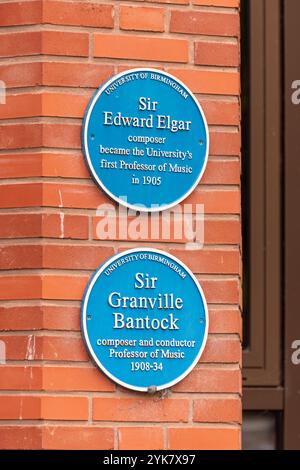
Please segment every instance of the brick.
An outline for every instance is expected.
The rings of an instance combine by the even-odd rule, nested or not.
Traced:
[[[119,442],[119,450],[159,450],[164,449],[164,444],[163,429],[158,427],[123,427],[118,430]]]
[[[2,154],[0,161],[0,178],[14,178],[33,177],[42,176],[42,155],[37,153],[18,153],[16,154]],[[1,106],[0,109],[5,108],[11,107],[8,99],[7,104],[9,106]],[[32,110],[32,114],[35,113],[33,106]],[[20,108],[20,114],[22,111]],[[35,100],[31,100],[34,102]]]
[[[35,214],[31,213],[17,214],[19,213],[14,213],[10,214],[0,214],[0,238],[30,238],[39,237],[73,239],[88,239],[88,217],[83,215],[44,213]],[[27,204],[38,205],[38,199],[33,199],[33,201],[27,200]],[[32,196],[38,196],[35,191]],[[12,200],[9,204],[13,204]]]
[[[43,286],[42,298],[51,300],[81,300],[85,289],[88,282],[89,278],[88,276],[76,276],[48,275],[43,277]]]
[[[217,160],[209,160],[202,179],[201,180],[201,184],[226,185],[240,185],[241,179],[241,168],[240,161],[236,160],[235,161],[227,159],[219,159]]]
[[[201,106],[205,114],[207,121],[209,125],[233,125],[238,126],[240,123],[240,112],[239,105],[237,101],[232,101],[205,99],[201,97],[199,100]]]
[[[166,422],[186,422],[188,419],[188,401],[184,399],[173,399],[141,398],[119,398],[94,398],[93,403],[93,420],[112,421],[121,421]]]
[[[216,428],[202,427],[200,428],[169,428],[169,448],[172,450],[178,450],[182,449],[191,450],[236,450],[240,449],[240,428]]]
[[[10,270],[11,269],[37,269],[42,267],[42,247],[33,245],[16,245],[12,246],[4,245],[0,247],[0,269]]]
[[[81,361],[85,362],[89,360],[85,347],[81,338],[79,337],[53,336],[43,336],[43,359],[50,361]]]
[[[43,323],[42,308],[38,306],[24,306],[20,307],[8,306],[0,306],[0,330],[4,331],[33,330],[38,330],[42,329]]]
[[[42,31],[42,54],[55,55],[72,56],[87,57],[89,54],[89,37],[88,33],[82,33],[55,31]]]
[[[53,330],[76,331],[80,331],[80,320],[79,318],[80,314],[78,307],[68,306],[64,305],[63,307],[50,305],[43,305],[41,308],[42,312],[43,328],[47,330]]]
[[[230,36],[237,37],[239,33],[239,15],[236,13],[225,13],[202,11],[197,11],[193,10],[189,11],[177,10],[179,11],[174,10],[171,12],[170,27],[170,32],[205,35],[222,36]]]
[[[240,363],[241,359],[241,344],[239,340],[235,338],[230,339],[221,337],[209,337],[207,341],[206,346],[200,360],[201,363],[215,363],[217,362],[222,363]]]
[[[212,214],[240,214],[241,209],[240,194],[238,190],[224,190],[216,189],[218,190],[204,189],[197,189],[183,202],[186,204],[204,204],[205,215]]]
[[[3,275],[0,280],[0,300],[18,300],[33,299],[37,299],[41,298],[42,290],[42,286],[41,277],[37,275],[19,276],[5,276]]]
[[[204,397],[194,400],[193,407],[193,421],[196,422],[219,423],[241,423],[241,402],[240,398],[211,398],[213,397],[205,398]]]
[[[209,325],[209,329],[210,333],[228,334],[232,333],[236,333],[242,336],[242,324],[240,311],[237,309],[219,308],[215,309],[211,308],[209,312],[210,321]]]
[[[124,64],[120,63],[116,68],[118,74],[119,73],[131,70],[132,68],[136,68],[137,66],[136,62],[132,62],[131,64],[128,63]],[[151,63],[151,68],[155,70],[160,71],[165,68],[162,64],[160,65],[152,65]],[[136,1],[140,1],[141,0],[136,0]],[[145,0],[142,0],[143,1]]]
[[[162,218],[152,220],[151,217],[145,216],[145,229],[136,235],[139,241],[166,241],[170,243],[185,243],[194,239],[193,234],[187,233],[187,226],[185,220],[175,222],[171,217],[170,222],[165,218],[162,222]],[[216,220],[205,220],[204,231],[204,241],[205,245],[214,244],[220,244],[237,245],[240,241],[240,224],[239,220],[227,220],[220,219]],[[123,230],[122,219],[116,219],[114,228],[106,235],[106,239],[111,240],[128,240],[128,233],[130,229],[130,225],[134,219],[128,217],[128,229]],[[97,216],[93,218],[93,238],[100,240],[104,238],[102,231],[102,227],[107,225],[107,220],[100,216]],[[199,239],[199,232],[197,236]]]
[[[179,62],[184,63],[188,61],[188,43],[186,40],[136,36],[114,35],[94,34],[94,57],[143,60],[154,61]]]
[[[240,222],[239,220],[225,220],[222,219],[218,220],[205,220],[204,236],[204,240],[205,244],[239,244],[241,239]]]
[[[0,26],[10,26],[38,24],[41,22],[42,16],[42,2],[39,0],[30,1],[16,2],[8,1],[0,4]]]
[[[88,391],[109,392],[113,392],[115,389],[115,384],[107,378],[98,370],[94,367],[58,367],[46,366],[43,371],[43,385],[45,390],[52,391]]]
[[[215,132],[211,131],[210,134],[210,155],[231,156],[239,156],[241,151],[241,136],[239,132]]]
[[[59,117],[66,117],[83,118],[84,114],[90,98],[91,98],[90,94],[86,95],[79,95],[68,93],[44,93],[42,97],[42,101],[43,113],[44,116]]]
[[[81,126],[76,124],[47,123],[42,125],[43,133],[43,145],[46,147],[51,147],[73,149],[81,149]]]
[[[239,250],[228,251],[230,250],[190,250],[170,249],[169,253],[178,258],[191,269],[192,272],[197,273],[205,273],[210,274],[214,273],[233,274],[239,273]]]
[[[151,217],[146,214],[139,215],[139,220],[143,225],[143,229],[132,232],[132,223],[135,228],[135,217],[127,217],[127,223],[125,219],[126,218],[118,217],[111,223],[111,228],[108,229],[106,215],[93,217],[93,238],[96,239],[122,240],[127,241],[128,237],[140,241],[165,241],[171,243],[184,243],[194,238],[186,228],[190,228],[189,223],[182,221],[175,221],[173,217],[166,217],[162,218],[161,214],[156,217]]]
[[[0,36],[0,57],[11,57],[31,55],[36,55],[40,54],[41,50],[41,33],[37,31],[28,31],[24,32],[18,32],[2,33]]]
[[[30,361],[42,359],[42,337],[34,334],[29,334],[27,335],[17,336],[9,335],[3,336],[5,335],[0,336],[1,340],[5,343],[6,355],[6,360],[26,360]]]
[[[84,246],[80,245],[74,246],[67,246],[51,245],[43,246],[43,259],[42,263],[44,268],[71,269],[95,269],[103,263],[115,253],[113,247],[101,246]],[[1,267],[1,250],[0,252],[0,269]]]
[[[34,86],[41,85],[42,79],[42,64],[38,62],[32,62],[28,63],[0,64],[0,74],[1,80],[5,83],[7,88],[14,88]]]
[[[20,183],[18,184],[6,184],[0,186],[0,207],[3,208],[30,207],[40,206],[42,199],[42,183]]]
[[[239,51],[237,43],[224,43],[209,41],[195,42],[195,64],[200,65],[221,66],[238,67],[239,63]]]
[[[42,441],[42,428],[35,426],[0,426],[0,449],[12,450],[16,449],[21,450],[34,450],[41,449]]]
[[[80,331],[79,312],[79,308],[68,306],[61,307],[55,306],[47,306],[34,306],[10,307],[8,306],[0,307],[0,329],[4,331],[35,330],[47,329],[51,330]]]
[[[49,86],[79,87],[80,88],[87,87],[98,88],[100,85],[114,74],[114,66],[105,64],[91,64],[71,62],[66,63],[56,62],[45,62],[42,64],[43,74],[43,84]]]
[[[93,209],[97,208],[100,204],[107,203],[109,200],[103,192],[101,191],[94,185],[86,186],[88,185],[69,184],[45,183],[43,186],[43,202],[44,206],[55,207]],[[0,193],[1,195],[1,188]]]
[[[55,55],[61,55],[87,57],[89,53],[89,37],[87,33],[82,33],[55,31],[35,31],[1,34],[0,57],[8,57],[32,55],[42,54]]]
[[[197,70],[198,69],[173,69],[171,68],[166,70],[183,82],[195,93],[199,93],[217,95],[232,95],[239,96],[240,88],[240,78],[238,72]]]
[[[233,8],[238,8],[240,4],[240,0],[192,0],[193,5],[206,6],[226,7]]]
[[[0,420],[20,420],[41,419],[41,402],[40,397],[34,396],[24,396],[20,395],[16,396],[6,396],[0,395]]]
[[[88,420],[88,397],[72,397],[50,396],[43,396],[41,399],[41,415],[42,419],[51,420]]]
[[[50,214],[41,214],[42,218],[42,233],[43,237],[50,238],[78,239],[87,239],[89,230],[88,223],[88,217],[84,215],[66,214],[62,213],[58,214],[48,213]]]
[[[3,420],[16,419],[20,420],[25,419],[36,419],[59,420],[86,420],[88,417],[88,398],[82,397],[40,396],[20,396],[0,396],[0,419]]]
[[[241,380],[240,369],[236,367],[225,368],[219,367],[201,368],[195,367],[188,376],[172,388],[173,392],[194,393],[241,393]]]
[[[0,365],[1,378],[0,385],[0,390],[42,390],[42,368],[38,366],[16,366]]]
[[[85,246],[79,245],[67,246],[51,245],[43,246],[43,267],[46,268],[69,269],[95,269],[115,253],[113,247],[105,246]],[[1,267],[1,250],[0,252],[0,269]]]
[[[240,288],[239,281],[234,279],[224,280],[207,280],[201,279],[200,282],[203,289],[208,303],[223,304],[238,304],[239,300],[239,290]]]
[[[11,149],[26,148],[33,148],[42,146],[42,125],[38,124],[27,124],[6,124],[1,126],[0,139],[0,148],[9,150]]]
[[[83,157],[81,153],[77,153],[74,151],[72,155],[60,153],[51,152],[47,153],[43,153],[41,157],[43,166],[42,171],[43,176],[53,177],[76,178],[90,178],[90,174],[88,170]]]
[[[37,237],[41,236],[41,215],[39,214],[24,213],[24,214],[13,213],[11,214],[0,214],[0,238],[24,238]]]
[[[152,2],[164,4],[172,4],[187,5],[189,4],[189,0],[148,0],[148,2]]]
[[[120,29],[125,30],[150,31],[159,32],[163,32],[165,28],[164,24],[165,20],[165,14],[164,9],[160,8],[140,7],[124,6],[120,6]]]
[[[82,1],[80,2],[73,3],[71,8],[69,2],[57,1],[52,1],[46,0],[43,4],[43,23],[77,26],[87,26],[101,28],[112,28],[114,24],[113,17],[113,7],[110,5],[100,4],[95,2],[87,3]]]
[[[43,428],[43,449],[64,450],[106,450],[114,448],[114,432],[113,428],[106,428],[86,426],[87,427],[78,426],[68,427],[58,426],[48,427]]]

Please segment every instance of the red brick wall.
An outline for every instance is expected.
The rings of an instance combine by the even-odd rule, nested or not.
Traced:
[[[0,79],[8,86],[6,105],[0,105],[1,128],[0,133],[0,270],[0,339],[6,345],[6,364],[0,366],[0,448],[91,449],[128,449],[137,448],[160,449],[236,449],[240,448],[241,394],[240,361],[241,357],[240,178],[239,0],[212,0],[100,1],[50,0],[0,1]],[[97,205],[109,200],[91,181],[80,150],[80,132],[84,111],[95,88],[114,73],[138,66],[158,67],[179,77],[198,97],[208,118],[211,140],[209,163],[200,185],[189,198],[190,203],[203,203],[205,207],[205,245],[203,250],[186,251],[183,243],[156,241],[152,246],[169,250],[191,268],[200,280],[209,304],[210,330],[206,349],[199,364],[187,378],[170,390],[152,397],[117,387],[94,367],[85,350],[79,328],[80,301],[89,278],[95,268],[119,249],[137,245],[127,240],[97,241],[95,230]]]

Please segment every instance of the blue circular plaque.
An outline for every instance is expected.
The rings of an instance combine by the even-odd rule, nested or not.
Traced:
[[[99,88],[91,100],[86,112],[82,132],[82,146],[88,167],[95,181],[112,199],[132,209],[140,211],[160,211],[178,204],[192,192],[198,184],[204,172],[207,162],[209,146],[209,135],[206,119],[199,103],[190,90],[180,81],[168,73],[152,69],[132,69],[115,76]]]
[[[87,287],[82,304],[81,319],[82,333],[88,351],[95,362],[105,374],[120,385],[137,391],[160,390],[172,386],[184,378],[198,362],[206,343],[208,331],[208,314],[206,301],[198,281],[189,269],[177,259],[163,251],[147,248],[132,249],[115,255],[98,268]]]

